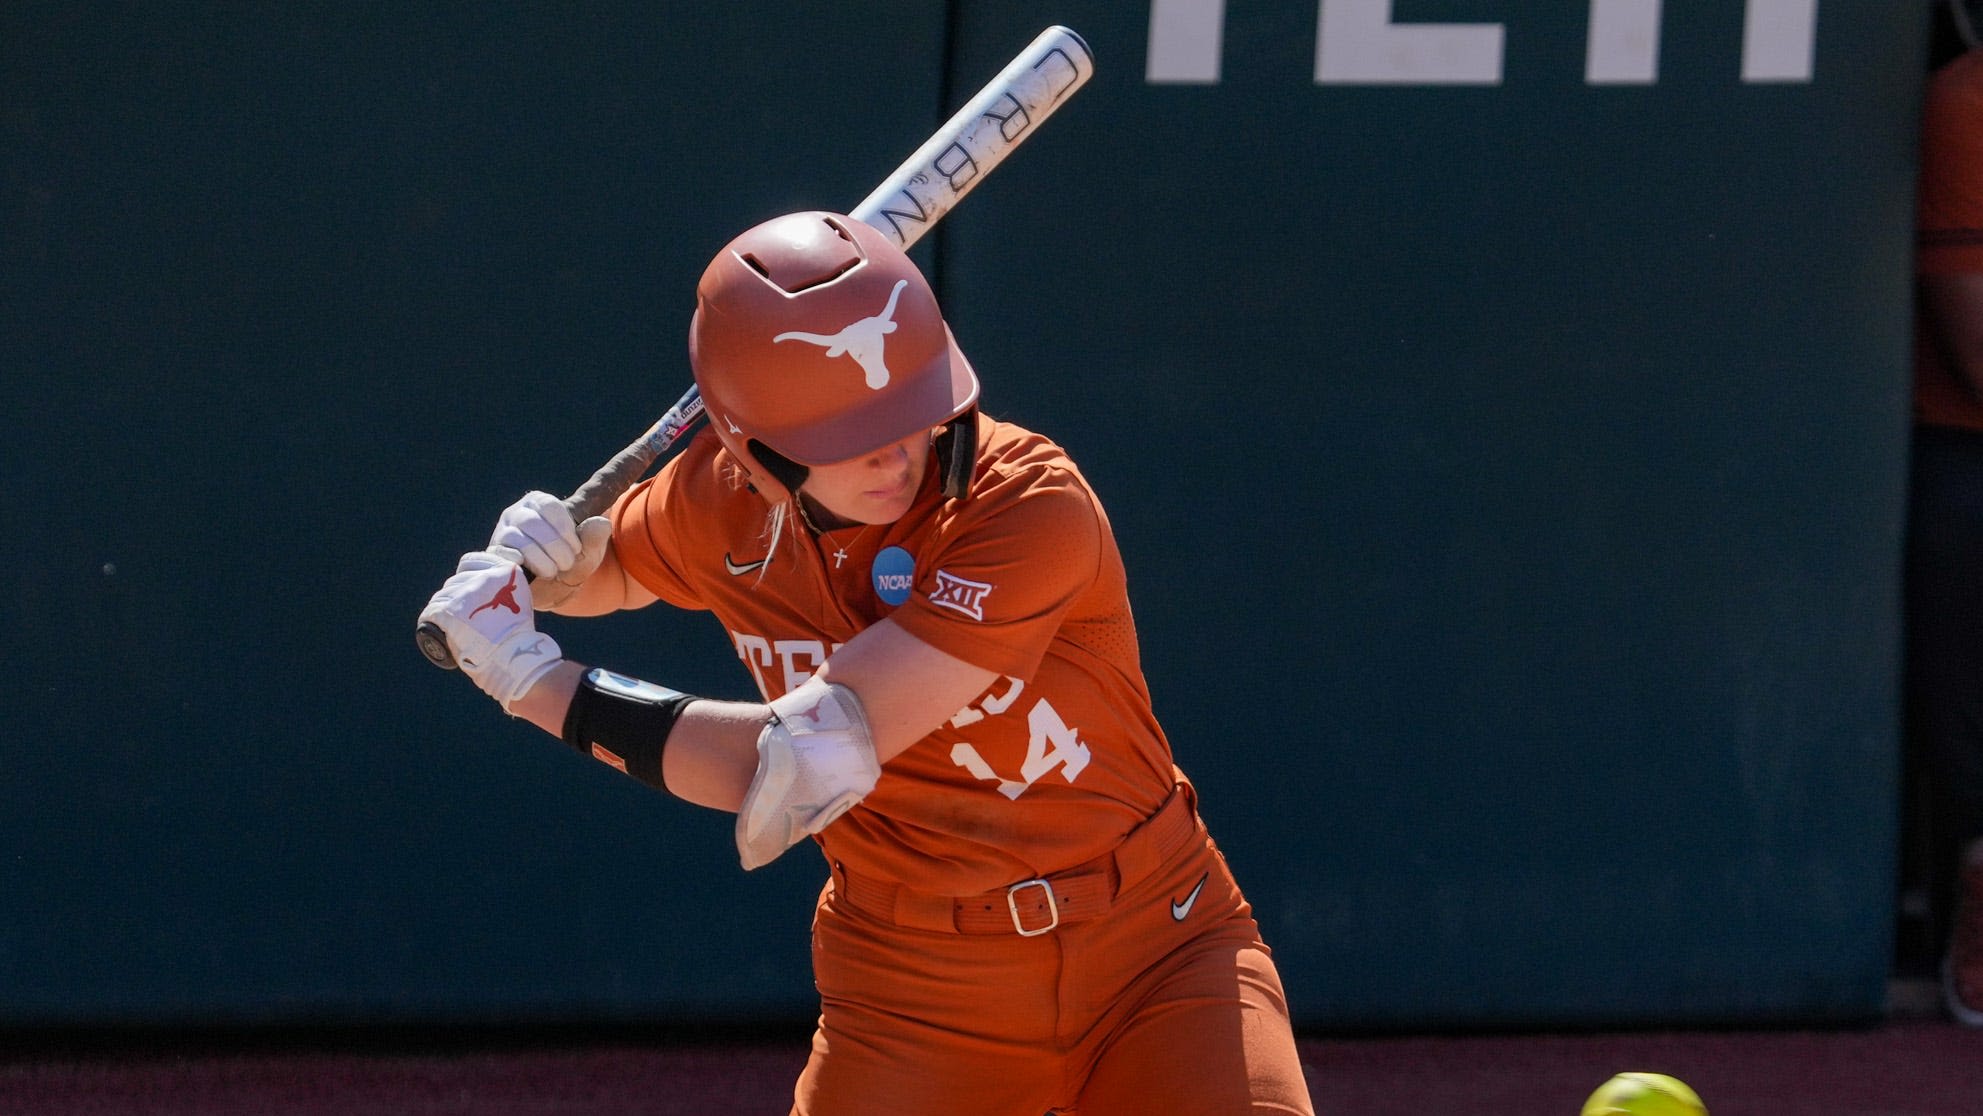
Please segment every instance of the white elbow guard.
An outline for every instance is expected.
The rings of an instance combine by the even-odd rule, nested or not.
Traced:
[[[881,775],[871,731],[859,700],[849,688],[814,678],[769,704],[774,717],[757,738],[759,764],[736,818],[736,843],[744,870],[751,870],[771,862],[802,837],[819,832],[871,792]]]

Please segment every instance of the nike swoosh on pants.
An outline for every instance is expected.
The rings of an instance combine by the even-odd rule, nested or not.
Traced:
[[[1209,877],[1208,871],[1200,879],[1187,896],[1181,901],[1173,900],[1171,904],[1171,913],[1174,921],[1181,921],[1188,916]]]

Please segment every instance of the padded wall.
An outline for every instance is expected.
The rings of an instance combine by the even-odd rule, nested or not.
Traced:
[[[1124,546],[1158,709],[1267,928],[1303,1023],[1344,1028],[1853,1018],[1878,1010],[1891,946],[1897,553],[1904,444],[1908,231],[1925,14],[1878,0],[1669,3],[1650,40],[1633,0],[1524,13],[1466,0],[1215,3],[741,3],[705,7],[484,5],[449,12],[337,6],[18,4],[0,15],[0,365],[0,494],[17,577],[0,610],[15,646],[0,684],[0,1023],[809,1018],[807,915],[823,867],[803,854],[746,877],[735,870],[726,816],[674,803],[568,755],[414,654],[410,621],[430,590],[518,493],[571,487],[688,385],[682,342],[696,273],[729,234],[785,209],[848,206],[1041,26],[1065,22],[1096,47],[1098,79],[919,250],[986,382],[987,409],[1059,436],[1107,499]],[[751,692],[712,620],[653,612],[554,628],[573,652],[715,696]]]

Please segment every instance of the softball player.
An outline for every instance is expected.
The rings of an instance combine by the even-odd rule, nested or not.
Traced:
[[[816,212],[785,216],[749,230],[721,251],[700,279],[689,353],[711,426],[603,517],[574,525],[555,497],[535,492],[504,511],[490,543],[519,552],[531,576],[491,551],[470,552],[421,615],[442,626],[465,672],[504,706],[594,758],[689,801],[734,812],[741,864],[754,869],[810,835],[830,866],[813,921],[813,961],[822,1009],[793,1113],[1150,1114],[1312,1111],[1278,974],[1248,904],[1196,813],[1195,796],[1151,710],[1118,549],[1101,503],[1065,452],[1046,438],[980,413],[977,380],[913,262],[882,235],[850,217]],[[571,662],[533,622],[532,608],[589,616],[657,602],[715,613],[766,703],[715,702]]]

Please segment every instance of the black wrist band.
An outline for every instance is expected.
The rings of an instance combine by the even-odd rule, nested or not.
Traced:
[[[665,790],[662,769],[662,756],[668,735],[684,707],[697,697],[597,668],[586,671],[572,697],[563,726],[562,739],[575,750],[607,764],[652,787]]]

